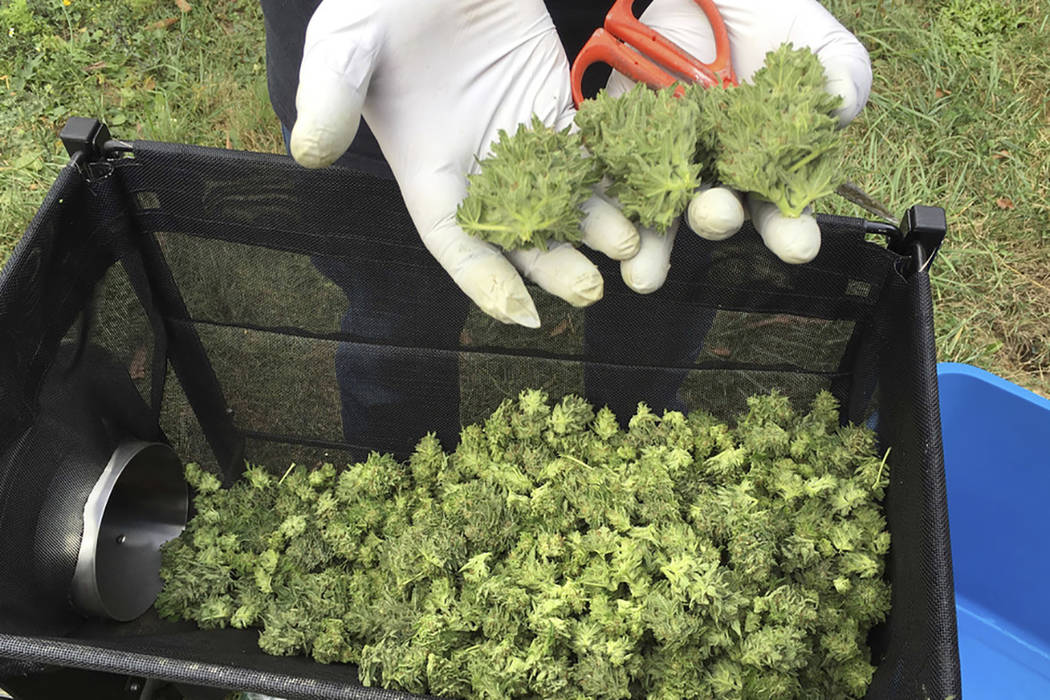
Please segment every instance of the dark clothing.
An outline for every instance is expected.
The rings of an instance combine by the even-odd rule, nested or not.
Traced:
[[[341,331],[373,343],[354,344],[340,343],[335,353],[335,374],[340,387],[342,424],[345,440],[351,444],[365,443],[385,451],[406,452],[426,432],[434,432],[444,446],[456,445],[460,429],[459,410],[460,383],[458,354],[444,351],[414,352],[388,344],[390,340],[415,347],[456,347],[471,302],[440,269],[420,272],[413,282],[414,293],[410,298],[398,293],[405,281],[397,273],[379,266],[355,265],[319,256],[312,260],[319,271],[339,286],[347,296],[348,307],[341,320]],[[445,408],[442,412],[422,410],[434,404]]]
[[[272,105],[283,125],[289,129],[293,126],[296,118],[295,99],[307,25],[320,0],[260,0],[265,18],[268,88]],[[546,0],[547,7],[558,31],[570,63],[596,28],[600,27],[613,0]],[[349,150],[379,162],[378,169],[388,171],[376,140],[363,121],[357,135]],[[593,95],[603,86],[610,72],[606,66],[596,66],[586,72],[584,79],[584,94]],[[635,5],[635,11],[641,13],[650,0],[639,0]]]

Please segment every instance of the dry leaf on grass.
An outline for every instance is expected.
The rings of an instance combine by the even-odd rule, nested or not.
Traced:
[[[178,17],[170,17],[147,25],[147,29],[162,29],[167,28],[171,26],[178,21]]]
[[[1015,208],[1014,202],[1009,198],[1005,197],[1001,197],[996,200],[997,207],[1003,210],[1011,210]]]
[[[181,12],[186,13],[190,11],[193,7],[185,0],[175,0],[175,4]]]

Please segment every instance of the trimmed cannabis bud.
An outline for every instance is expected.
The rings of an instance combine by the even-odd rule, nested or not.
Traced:
[[[584,215],[581,206],[593,193],[592,187],[601,179],[593,161],[585,156],[579,136],[568,129],[559,131],[547,126],[535,115],[530,129],[521,123],[513,137],[501,129],[490,156],[480,162],[480,172],[468,176],[468,194],[457,210],[457,222],[467,233],[508,250],[537,247],[545,250],[550,241],[578,242],[581,238],[580,224]]]
[[[676,98],[674,92],[677,86],[655,91],[639,82],[623,96],[614,99],[603,90],[594,98],[583,102],[575,118],[585,145],[600,162],[604,173],[612,181],[607,193],[617,198],[626,216],[663,233],[686,208],[690,199],[700,184],[701,166],[697,147],[700,130],[700,110],[695,102]]]
[[[753,397],[734,428],[705,413],[652,412],[642,404],[623,430],[612,412],[571,395],[552,405],[543,392],[528,391],[501,404],[484,423],[465,427],[457,450],[447,454],[432,435],[421,440],[407,463],[379,454],[339,472],[329,464],[311,472],[294,466],[278,480],[256,466],[228,490],[193,464],[187,467],[197,513],[183,534],[162,548],[164,589],[155,606],[164,617],[195,620],[200,627],[260,627],[259,646],[269,654],[306,654],[323,663],[354,662],[364,684],[466,699],[552,698],[557,700],[862,697],[873,677],[866,635],[890,610],[890,590],[882,575],[891,540],[880,503],[890,475],[870,429],[839,425],[837,402],[825,391],[802,416],[779,394]]]
[[[834,111],[841,105],[841,97],[826,93],[824,69],[816,55],[807,48],[796,49],[789,43],[767,54],[764,66],[753,75],[752,82],[723,90],[690,86],[689,94],[712,123],[718,140],[717,169],[722,183],[736,189],[757,194],[773,202],[787,216],[798,217],[814,200],[833,192],[841,182],[841,137]]]

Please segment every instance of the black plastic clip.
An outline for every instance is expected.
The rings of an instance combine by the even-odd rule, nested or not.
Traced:
[[[98,119],[79,117],[71,117],[66,122],[59,135],[70,157],[70,165],[76,167],[87,176],[88,165],[113,158],[119,153],[131,151],[131,144],[112,139],[108,127]]]
[[[103,156],[105,143],[111,139],[108,127],[97,119],[78,117],[70,117],[62,129],[59,136],[71,158],[87,162],[95,160]]]
[[[947,224],[945,210],[939,207],[917,205],[908,209],[900,224],[901,238],[890,242],[889,248],[903,255],[909,255],[912,259],[911,272],[927,269],[936,256],[946,236]]]
[[[931,264],[942,244],[947,232],[946,214],[943,208],[919,205],[915,205],[908,209],[898,226],[881,222],[865,221],[865,229],[867,233],[885,236],[890,250],[908,258],[908,269],[901,272],[910,273],[927,268]]]

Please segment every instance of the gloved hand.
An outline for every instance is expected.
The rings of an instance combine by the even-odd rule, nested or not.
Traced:
[[[575,306],[585,306],[602,298],[603,280],[595,265],[571,245],[506,253],[461,231],[454,214],[467,189],[467,173],[474,172],[501,128],[511,132],[535,113],[547,124],[562,129],[574,118],[566,54],[542,0],[432,0],[323,0],[308,24],[296,103],[298,114],[290,139],[291,154],[302,165],[321,168],[335,161],[349,146],[364,115],[390,165],[423,243],[459,286],[485,313],[504,322],[539,327],[540,319],[519,273]],[[584,244],[617,260],[629,259],[639,251],[638,231],[615,206],[597,196],[588,202],[582,228]]]
[[[787,42],[813,49],[826,70],[828,92],[843,96],[843,104],[838,113],[840,126],[845,126],[858,115],[868,99],[872,81],[870,59],[864,46],[815,0],[714,0],[728,29],[733,67],[739,82],[746,82],[763,65],[766,53]],[[802,263],[814,259],[820,248],[820,231],[809,209],[799,218],[785,217],[773,203],[719,187],[705,189],[692,199],[685,220],[698,235],[711,240],[723,240],[737,232],[748,214],[767,247],[785,262]],[[706,63],[715,58],[714,40],[709,21],[694,0],[654,0],[639,19]],[[635,289],[657,289],[666,278],[675,231],[670,229],[666,236],[641,228],[641,251],[622,266],[626,282]],[[634,82],[614,70],[606,89],[615,96],[628,91]]]

